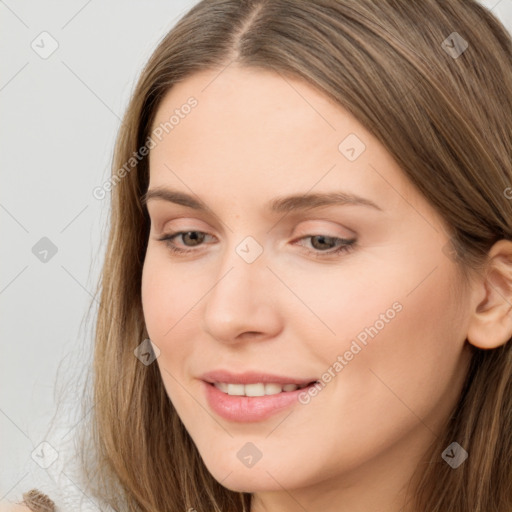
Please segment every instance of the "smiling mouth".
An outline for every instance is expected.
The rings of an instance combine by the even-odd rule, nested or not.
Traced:
[[[267,383],[253,383],[249,384],[231,383],[215,382],[209,384],[226,394],[232,396],[238,396],[257,397],[274,395],[282,393],[291,392],[301,389],[303,389],[317,383],[319,381],[313,381],[309,383],[300,385],[291,383],[289,384]]]

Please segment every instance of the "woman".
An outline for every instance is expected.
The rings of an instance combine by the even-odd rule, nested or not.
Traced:
[[[101,284],[101,306],[96,330],[94,406],[91,421],[94,457],[84,463],[88,484],[84,494],[113,510],[258,512],[278,510],[508,512],[512,511],[512,343],[512,44],[509,34],[490,12],[474,1],[326,0],[207,0],[195,5],[160,43],[143,72],[126,113],[118,140],[112,177],[103,190],[112,193],[112,220]]]

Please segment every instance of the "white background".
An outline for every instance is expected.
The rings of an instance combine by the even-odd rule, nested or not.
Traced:
[[[0,212],[1,239],[0,298],[2,339],[0,365],[0,500],[15,500],[31,486],[30,464],[35,465],[30,454],[43,440],[54,409],[54,392],[68,383],[59,376],[73,367],[72,358],[85,348],[83,363],[90,357],[91,332],[85,329],[85,312],[93,301],[92,316],[98,306],[92,298],[103,256],[109,200],[96,200],[91,191],[109,177],[113,145],[121,117],[141,68],[159,40],[193,4],[195,0],[123,1],[76,0],[64,2],[0,0],[1,31],[0,118],[1,167]],[[45,30],[58,42],[58,49],[44,60],[30,46]],[[512,0],[482,1],[512,30]],[[57,253],[44,264],[33,254],[32,247],[43,237],[48,237],[57,248]],[[43,47],[50,48],[51,41],[46,39]]]

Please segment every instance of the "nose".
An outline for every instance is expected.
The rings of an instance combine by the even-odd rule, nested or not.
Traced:
[[[231,256],[225,260],[221,271],[215,280],[212,288],[205,298],[202,326],[203,330],[217,340],[229,344],[238,343],[245,340],[262,340],[271,338],[277,335],[282,328],[275,277],[267,267],[264,255],[260,256],[257,260],[248,264],[233,251]]]

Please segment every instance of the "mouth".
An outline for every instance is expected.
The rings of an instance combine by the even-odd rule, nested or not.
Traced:
[[[204,396],[209,407],[213,412],[229,421],[241,423],[264,421],[274,415],[300,403],[300,395],[309,391],[319,381],[306,379],[301,382],[293,382],[294,379],[283,378],[281,383],[275,382],[276,376],[264,376],[260,374],[259,378],[247,377],[231,377],[239,382],[231,382],[223,376],[220,380],[214,379],[210,381],[203,380]],[[260,379],[267,380],[261,383]]]
[[[266,383],[260,382],[243,384],[241,383],[217,382],[209,382],[210,385],[213,386],[223,393],[230,396],[235,396],[258,397],[267,396],[296,391],[310,386],[317,383],[319,381],[312,381],[308,383],[289,383],[285,384],[275,383]]]
[[[281,375],[268,373],[257,370],[235,373],[225,369],[216,369],[204,374],[199,377],[203,382],[205,397],[208,405],[213,412],[227,420],[237,422],[256,422],[263,421],[274,415],[300,403],[300,395],[308,392],[311,387],[320,381],[314,377],[302,377],[283,374]]]

